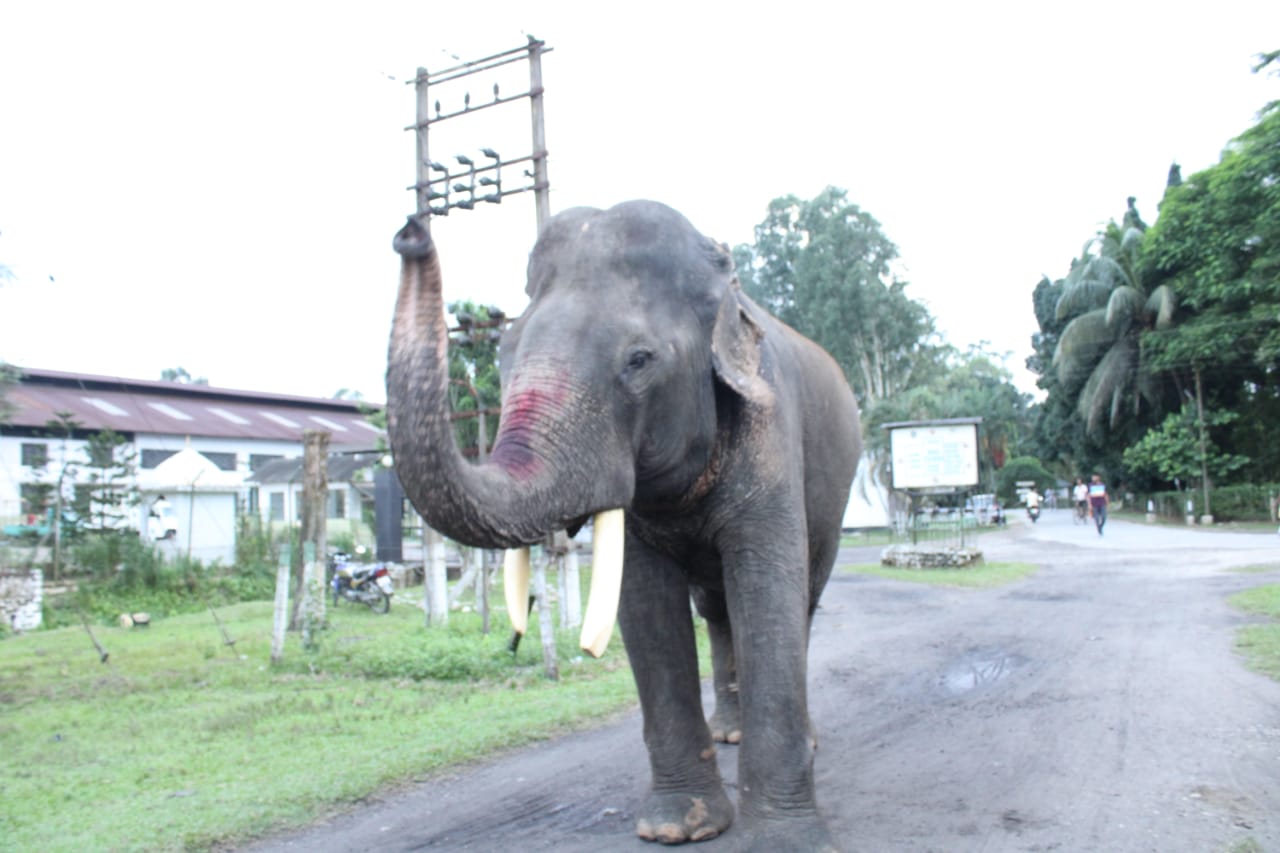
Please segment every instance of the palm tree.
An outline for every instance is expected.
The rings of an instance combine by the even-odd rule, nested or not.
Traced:
[[[1153,408],[1158,404],[1159,390],[1154,373],[1143,363],[1140,336],[1145,329],[1166,329],[1172,324],[1176,304],[1173,290],[1165,283],[1148,291],[1142,280],[1139,257],[1146,228],[1130,200],[1123,224],[1109,223],[1106,229],[1086,244],[1079,259],[1073,261],[1055,310],[1058,321],[1071,319],[1061,334],[1053,358],[1060,382],[1067,388],[1079,388],[1076,408],[1090,434],[1100,435],[1104,421],[1114,429],[1127,411],[1137,415],[1144,401]]]

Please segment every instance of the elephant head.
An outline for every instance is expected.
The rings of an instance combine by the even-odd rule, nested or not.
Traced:
[[[555,216],[544,227],[527,264],[529,307],[504,335],[499,352],[504,396],[499,431],[489,460],[479,465],[466,462],[453,441],[447,398],[447,336],[438,257],[427,226],[413,218],[396,236],[393,246],[402,258],[402,273],[389,349],[387,426],[398,473],[408,497],[430,526],[457,540],[478,547],[515,547],[537,542],[553,530],[577,527],[596,512],[678,502],[704,488],[714,473],[720,407],[731,405],[733,396],[765,404],[770,392],[759,376],[759,328],[752,315],[758,309],[740,292],[726,248],[702,236],[677,211],[653,202],[636,201],[609,209],[575,208]]]

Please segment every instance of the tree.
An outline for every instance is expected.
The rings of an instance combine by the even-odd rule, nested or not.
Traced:
[[[1029,456],[1011,458],[998,475],[997,494],[1009,505],[1017,501],[1017,483],[1031,481],[1035,483],[1037,490],[1043,493],[1054,485],[1055,478],[1037,458]]]
[[[872,216],[848,201],[846,191],[830,186],[810,201],[791,195],[771,201],[766,218],[755,229],[754,244],[737,246],[733,253],[744,291],[777,317],[825,348],[840,364],[861,405],[889,397],[919,378],[922,365],[933,358],[934,325],[926,307],[905,295],[906,283],[893,276],[891,268],[899,253]]]
[[[105,429],[90,436],[84,449],[85,461],[80,465],[87,475],[87,482],[76,487],[75,509],[82,529],[101,533],[121,530],[132,525],[132,512],[140,501],[140,495],[134,483],[136,468],[136,454],[129,446],[126,438],[110,429]]]
[[[1156,378],[1143,359],[1139,340],[1144,329],[1166,329],[1172,324],[1176,302],[1173,289],[1164,283],[1150,288],[1144,283],[1140,258],[1145,228],[1131,198],[1121,226],[1113,222],[1088,243],[1065,277],[1055,311],[1057,321],[1068,321],[1057,340],[1053,361],[1062,389],[1075,396],[1077,409],[1088,433],[1101,435],[1105,427],[1114,430],[1125,416],[1136,418],[1143,402],[1159,411],[1162,395]]]
[[[887,448],[888,436],[881,426],[893,422],[968,417],[982,417],[982,424],[979,430],[979,457],[981,473],[985,480],[1006,464],[1008,457],[1021,453],[1025,435],[1029,429],[1029,395],[1022,393],[1013,385],[1011,375],[999,356],[978,345],[962,353],[948,347],[944,358],[921,382],[890,397],[873,403],[866,413],[864,424],[868,450],[882,454]]]
[[[175,368],[166,368],[161,371],[160,381],[182,384],[200,385],[205,386],[209,385],[209,380],[204,377],[193,378],[192,375],[183,367],[179,366]]]
[[[1144,437],[1124,452],[1124,463],[1132,476],[1150,481],[1166,481],[1180,487],[1200,479],[1205,473],[1214,480],[1224,478],[1248,464],[1248,457],[1224,452],[1210,438],[1201,445],[1198,416],[1189,403],[1181,411],[1169,414],[1159,428],[1150,430]],[[1236,419],[1236,414],[1228,412],[1219,412],[1206,415],[1204,420],[1207,427],[1213,428],[1226,426]]]
[[[20,371],[4,362],[0,362],[0,424],[6,423],[13,412],[13,406],[8,399],[7,392],[19,383],[21,376]]]
[[[501,406],[500,378],[497,360],[498,346],[504,316],[501,311],[465,300],[449,304],[449,312],[456,318],[459,328],[449,349],[450,402],[454,413],[470,413]],[[485,417],[483,412],[478,416],[462,417],[455,421],[454,429],[458,446],[462,448],[476,448],[477,455],[482,452],[478,440],[480,424],[484,422],[486,433],[485,452],[496,436],[498,417]]]
[[[1149,280],[1166,282],[1176,293],[1179,305],[1178,324],[1167,329],[1149,331],[1142,339],[1152,367],[1175,377],[1188,390],[1198,375],[1205,390],[1203,404],[1209,410],[1236,412],[1239,416],[1222,435],[1226,445],[1252,458],[1251,476],[1262,480],[1280,478],[1280,446],[1275,441],[1272,426],[1280,416],[1280,104],[1273,103],[1262,111],[1258,122],[1229,144],[1219,163],[1166,190],[1159,219],[1151,230],[1145,255]]]

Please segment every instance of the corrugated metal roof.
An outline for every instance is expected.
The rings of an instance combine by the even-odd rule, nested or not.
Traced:
[[[144,433],[209,437],[301,441],[303,429],[322,429],[331,432],[331,445],[372,448],[381,432],[367,421],[357,402],[322,398],[310,398],[203,386],[20,368],[23,375],[18,385],[7,392],[7,400],[14,410],[7,423],[14,427],[42,428],[60,412],[69,412],[85,430],[111,429],[123,433]]]
[[[330,483],[351,481],[359,471],[379,463],[383,455],[381,452],[330,454],[327,459],[327,476]],[[259,465],[257,469],[246,478],[245,483],[302,483],[303,458],[295,457],[267,461]]]

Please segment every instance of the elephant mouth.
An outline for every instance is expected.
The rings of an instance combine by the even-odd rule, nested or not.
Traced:
[[[616,624],[624,560],[625,514],[621,508],[595,513],[593,519],[592,576],[587,606],[583,619],[579,642],[582,649],[596,659],[602,656],[611,638]],[[528,597],[531,568],[529,547],[507,550],[504,561],[504,592],[508,613],[515,631],[523,635],[528,629]],[[586,522],[584,517],[570,530],[571,536]]]

